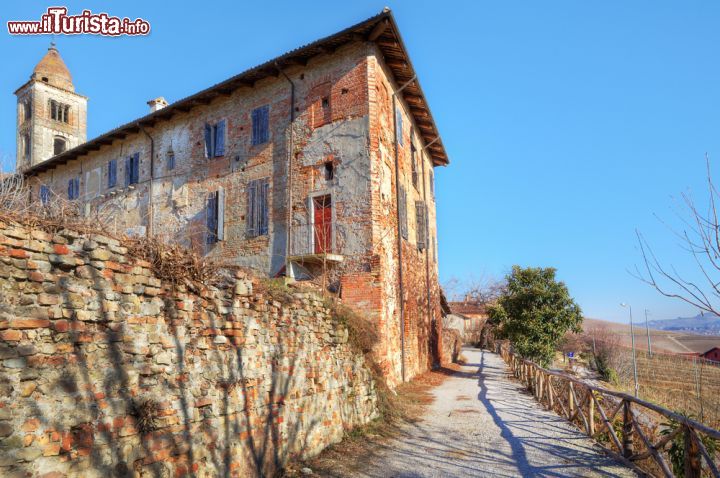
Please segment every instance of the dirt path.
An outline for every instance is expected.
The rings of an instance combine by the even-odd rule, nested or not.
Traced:
[[[473,477],[608,477],[613,476],[634,477],[634,473],[611,459],[575,428],[553,413],[543,409],[518,384],[507,377],[505,363],[495,354],[475,349],[466,349],[464,353],[469,363],[434,390],[435,400],[419,423],[405,427],[397,438],[380,445],[380,449],[368,462],[361,471],[350,475],[358,478]]]

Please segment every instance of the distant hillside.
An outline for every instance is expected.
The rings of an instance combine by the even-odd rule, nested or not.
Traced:
[[[662,330],[656,325],[650,322],[651,329],[649,330],[653,351],[676,353],[702,353],[712,348],[720,345],[720,332],[713,334],[709,331],[702,333],[695,331],[690,332],[683,330]],[[596,319],[585,318],[583,325],[585,332],[591,335],[598,330],[605,330],[618,336],[622,345],[627,347],[631,345],[629,324],[613,322]],[[636,322],[634,331],[636,347],[641,350],[647,350],[647,333],[643,319],[640,323]],[[655,323],[667,325],[677,319],[666,321],[655,321]]]
[[[675,319],[650,321],[649,326],[654,329],[669,331],[675,331],[705,335],[720,335],[720,317],[713,314],[706,313],[697,315],[693,317],[680,317]]]

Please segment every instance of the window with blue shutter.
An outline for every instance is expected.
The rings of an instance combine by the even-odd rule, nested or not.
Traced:
[[[416,207],[416,222],[417,246],[418,250],[424,250],[427,246],[427,212],[425,203],[422,201],[416,201],[415,205]]]
[[[109,161],[108,166],[108,175],[107,180],[108,178],[107,187],[112,188],[117,185],[117,160],[114,159]]]
[[[220,157],[225,154],[225,136],[226,124],[225,120],[221,120],[215,124],[205,123],[205,154],[207,158]]]
[[[396,117],[397,139],[397,143],[402,146],[403,144],[403,118],[400,109],[396,109]]]
[[[269,178],[255,180],[249,181],[248,185],[246,227],[248,237],[254,237],[268,234],[269,226]]]
[[[79,178],[76,177],[69,180],[68,183],[68,200],[74,200],[79,198]]]
[[[139,183],[139,170],[140,162],[139,153],[135,153],[134,155],[127,158],[125,164],[125,185],[127,186]]]
[[[251,115],[252,125],[252,145],[257,145],[265,143],[269,140],[269,105],[264,105],[253,110]]]
[[[167,156],[167,162],[166,167],[167,165],[167,170],[173,170],[175,167],[175,156],[173,152],[169,152]]]
[[[401,237],[406,240],[408,239],[408,233],[407,210],[407,197],[405,189],[401,184],[398,191],[399,197],[398,196],[399,204],[399,217],[400,223],[399,225]]]
[[[225,140],[225,120],[220,120],[214,127],[215,131],[214,132],[215,134],[214,157],[219,157],[225,154],[224,150]]]
[[[48,186],[44,185],[44,184],[40,186],[40,196],[41,204],[44,206],[48,204],[50,199],[50,191],[48,187]]]

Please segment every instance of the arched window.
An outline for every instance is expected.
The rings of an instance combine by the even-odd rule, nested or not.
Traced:
[[[24,157],[25,161],[29,162],[31,157],[31,150],[32,148],[29,133],[25,133],[22,138],[22,144]]]
[[[23,104],[24,114],[24,119],[27,120],[31,119],[32,111],[32,105],[31,98],[27,98],[24,102]]]
[[[67,148],[67,142],[64,138],[60,137],[55,137],[53,147],[54,153],[52,154],[57,155],[63,153]]]

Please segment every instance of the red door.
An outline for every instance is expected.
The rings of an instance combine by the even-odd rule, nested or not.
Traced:
[[[314,252],[317,254],[327,253],[331,252],[332,242],[332,228],[331,197],[329,195],[314,198],[313,202],[314,208]]]

